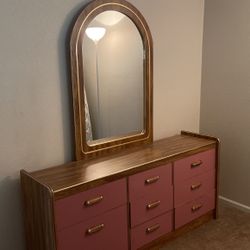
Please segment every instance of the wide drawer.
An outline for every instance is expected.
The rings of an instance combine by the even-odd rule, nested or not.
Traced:
[[[215,208],[215,191],[213,188],[208,194],[204,195],[199,198],[184,205],[175,209],[175,229],[176,229],[188,223],[206,213],[211,210]]]
[[[57,240],[58,250],[102,250],[112,249],[127,250],[128,248],[128,236],[127,213],[127,206],[122,206],[112,210],[102,215],[73,226],[59,232],[57,232]]]
[[[214,169],[204,174],[196,176],[181,183],[176,184],[174,188],[174,207],[178,207],[184,204],[201,196],[211,190],[215,188],[215,171]]]
[[[126,187],[126,179],[122,179],[89,190],[84,192],[79,193],[63,199],[56,201],[54,205],[55,213],[55,218],[56,230],[61,230],[66,227],[70,226],[83,221],[97,215],[101,214],[110,209],[117,207],[121,205],[126,204],[127,200]]]
[[[131,250],[133,250],[137,249],[161,236],[170,232],[173,230],[173,212],[171,211],[147,222],[139,226],[132,229],[131,230]]]
[[[210,149],[212,150],[205,151],[180,160],[175,161],[174,164],[174,185],[180,183],[184,180],[188,179],[197,175],[202,174],[213,169],[215,169],[215,149]]]
[[[163,189],[167,189],[165,188],[172,185],[172,164],[168,164],[163,166],[162,166],[133,175],[128,178],[129,184],[129,200],[135,200],[146,195],[150,195]]]
[[[158,190],[158,192],[153,193],[136,200],[132,200],[130,203],[131,219],[131,227],[133,227],[162,214],[167,212],[168,211],[173,209],[173,186],[168,186],[163,189]]]

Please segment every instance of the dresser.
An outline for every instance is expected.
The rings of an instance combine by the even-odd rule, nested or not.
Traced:
[[[21,180],[24,209],[27,249],[32,250],[107,250],[148,249],[159,246],[168,240],[194,228],[217,216],[217,197],[218,189],[217,184],[219,160],[219,142],[217,138],[186,132],[181,132],[181,134],[157,141],[149,145],[142,145],[96,159],[73,162],[63,165],[32,172],[21,170]]]

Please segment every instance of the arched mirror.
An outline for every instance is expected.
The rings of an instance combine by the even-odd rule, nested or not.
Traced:
[[[152,142],[152,40],[150,32],[145,20],[138,10],[128,2],[119,0],[110,1],[96,0],[87,5],[78,17],[73,30],[71,38],[71,66],[73,93],[75,128],[76,156],[77,160],[105,154],[110,151],[114,151],[140,144]]]

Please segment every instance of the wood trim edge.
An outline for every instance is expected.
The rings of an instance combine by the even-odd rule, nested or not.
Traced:
[[[54,224],[54,216],[53,197],[53,193],[51,189],[43,185],[33,178],[29,173],[24,170],[20,171],[21,186],[23,206],[23,212],[25,224],[25,228],[26,246],[28,250],[56,250],[56,238]]]

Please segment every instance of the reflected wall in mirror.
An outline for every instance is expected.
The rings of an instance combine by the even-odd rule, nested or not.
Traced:
[[[94,140],[116,137],[139,133],[143,133],[144,127],[144,83],[143,60],[143,44],[141,36],[137,28],[130,18],[119,12],[110,10],[99,14],[90,22],[84,33],[82,52],[83,56],[83,66],[85,90],[86,91],[85,100],[85,109],[86,131],[86,139],[89,145]]]
[[[140,144],[152,142],[152,38],[147,23],[139,11],[129,3],[123,0],[96,0],[87,5],[77,18],[71,37],[71,66],[75,127],[76,159],[89,158]]]

